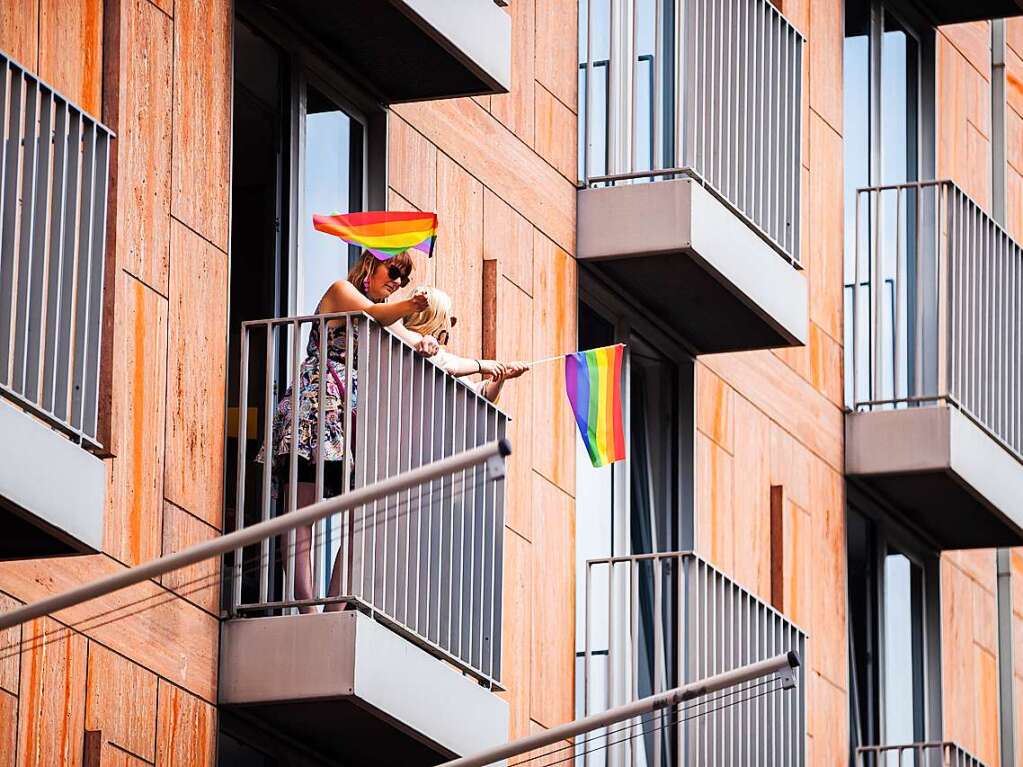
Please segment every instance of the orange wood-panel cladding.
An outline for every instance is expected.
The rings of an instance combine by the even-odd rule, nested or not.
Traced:
[[[219,575],[219,562],[215,559],[209,559],[194,565],[165,574],[161,579],[162,584],[213,615],[218,615],[221,586]],[[169,554],[189,546],[213,539],[219,534],[219,530],[167,501],[164,506],[163,525],[163,553]]]
[[[50,767],[54,765],[81,765],[84,730],[87,650],[87,640],[80,634],[68,630],[48,617],[25,624],[21,649],[21,680],[19,692],[20,713],[18,727],[17,764],[21,767]]]
[[[174,36],[175,63],[172,214],[223,251],[227,249],[229,223],[231,111],[232,84],[231,77],[231,3],[227,0],[177,0],[174,7]]]
[[[127,565],[137,564],[160,555],[161,514],[163,506],[167,339],[167,305],[165,299],[126,273],[121,271],[111,289],[116,290],[113,347],[112,413],[111,436],[116,457],[109,464],[104,552]]]
[[[103,58],[102,49],[104,0],[39,0],[39,58],[38,69],[40,77],[93,115],[99,116],[101,107]]]
[[[536,110],[534,95],[536,0],[522,0],[511,5],[513,50],[512,55],[511,88],[508,94],[491,96],[490,112],[529,147],[534,145],[534,114]]]
[[[17,696],[6,691],[0,689],[0,767],[14,767],[17,750],[17,719],[18,700]]]
[[[502,694],[509,702],[509,738],[513,739],[529,734],[531,700],[528,692],[530,688],[532,636],[534,571],[531,559],[532,548],[531,543],[510,528],[505,528],[503,625],[502,682],[508,691]],[[509,507],[517,502],[529,509],[532,505],[530,497],[509,499]]]
[[[88,682],[85,729],[101,731],[103,739],[149,761],[154,759],[157,700],[157,677],[151,672],[95,642],[91,642],[89,647],[88,670]]]
[[[38,68],[38,24],[39,0],[5,0],[0,6],[0,48],[24,66],[35,72]]]
[[[172,94],[174,22],[148,0],[123,0],[119,17],[118,64],[125,69],[117,84],[116,114],[107,115],[112,129],[116,131],[116,193],[115,220],[108,224],[116,230],[115,244],[118,261],[124,269],[163,295],[167,295],[170,230]]]
[[[218,529],[222,523],[224,431],[224,390],[226,383],[227,255],[175,220],[171,235],[166,443],[164,496],[169,500]]]
[[[158,720],[156,750],[156,765],[188,765],[192,767],[212,767],[215,757],[216,709],[210,704],[173,685],[160,680],[158,692]]]

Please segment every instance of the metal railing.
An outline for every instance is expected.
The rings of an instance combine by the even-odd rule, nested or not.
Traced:
[[[944,402],[957,408],[1023,461],[1023,249],[980,206],[951,181],[939,180],[859,189],[856,195],[853,282],[846,287],[849,318],[847,353],[847,402],[855,409],[907,408]]]
[[[97,447],[98,392],[107,200],[111,131],[0,52],[0,135],[3,144],[0,153],[0,392],[80,442]]]
[[[584,715],[612,707],[790,651],[805,659],[806,635],[782,615],[691,552],[673,552],[589,560],[586,565],[582,703]],[[586,753],[583,764],[632,765],[688,765],[803,764],[805,760],[805,691],[801,682],[795,694],[778,697],[749,684],[735,691],[744,696],[741,706],[722,700],[692,718],[681,717],[644,730],[642,737],[610,744],[599,760]]]
[[[493,687],[500,683],[502,609],[504,480],[487,481],[483,466],[319,521],[306,540],[293,531],[286,541],[263,540],[258,547],[234,553],[230,611],[242,615],[288,614],[342,604],[364,610],[429,651],[443,657]],[[332,361],[328,376],[316,376],[318,413],[311,415],[317,445],[323,444],[327,408],[338,402],[327,390],[349,392],[335,412],[347,448],[340,466],[329,465],[315,450],[315,500],[321,499],[331,477],[341,494],[504,437],[507,417],[468,385],[452,377],[363,314],[334,314],[247,322],[242,324],[239,386],[238,450],[233,522],[237,529],[297,508],[299,483],[296,442],[289,439],[289,454],[278,458],[276,478],[269,459],[258,463],[257,450],[275,443],[274,413],[279,393],[289,401],[292,413],[299,412],[303,400],[295,386],[284,391],[304,362],[320,372],[328,355],[328,323],[335,322],[350,365]],[[311,594],[296,594],[296,556],[311,557]],[[258,433],[249,441],[248,408],[254,399],[263,413]],[[311,360],[306,360],[304,332],[318,325],[320,344]],[[263,379],[250,394],[250,372]]]
[[[800,257],[801,111],[804,38],[768,0],[580,0],[580,180],[588,186],[688,176],[698,180],[741,216],[786,259],[798,264]]]
[[[985,767],[981,761],[953,742],[919,742],[910,744],[881,746],[864,746],[856,748],[856,767]]]

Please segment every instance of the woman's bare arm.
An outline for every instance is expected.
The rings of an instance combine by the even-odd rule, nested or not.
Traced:
[[[406,328],[401,320],[408,315],[425,308],[426,297],[420,294],[415,294],[401,301],[375,303],[371,301],[346,280],[339,280],[333,283],[321,299],[317,312],[322,314],[359,311],[364,312],[383,326],[389,326],[392,332],[402,340],[428,356],[434,354],[438,347],[436,341]]]

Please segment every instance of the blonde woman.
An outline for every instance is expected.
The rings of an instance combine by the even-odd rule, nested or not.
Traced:
[[[452,313],[452,300],[446,292],[434,287],[421,287],[412,294],[426,297],[426,307],[407,316],[404,321],[407,331],[436,339],[441,348],[432,358],[437,365],[452,376],[464,376],[478,373],[484,376],[484,380],[469,384],[491,402],[496,402],[506,381],[519,377],[528,369],[528,365],[520,362],[504,363],[493,360],[464,358],[453,354],[445,348],[457,323],[457,319]]]

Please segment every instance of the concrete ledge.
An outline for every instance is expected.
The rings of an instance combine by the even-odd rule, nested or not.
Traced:
[[[846,474],[882,495],[946,549],[1023,545],[1023,463],[953,406],[924,407],[846,414]]]
[[[579,190],[578,197],[577,258],[587,261],[629,292],[688,339],[699,354],[806,344],[808,336],[808,297],[806,277],[754,232],[746,221],[691,178]]]
[[[96,553],[102,548],[103,540],[106,482],[106,468],[101,460],[6,401],[0,400],[0,482],[0,502],[6,511],[18,518],[11,523],[18,526],[18,536],[5,535],[6,540],[0,542],[0,556],[33,556],[70,553]]]
[[[219,693],[222,706],[246,706],[252,714],[263,717],[268,724],[286,729],[301,721],[305,738],[312,736],[327,752],[342,758],[367,758],[351,750],[357,746],[350,731],[370,726],[387,731],[402,759],[380,742],[374,745],[384,763],[403,763],[414,746],[402,742],[401,735],[408,736],[440,755],[463,755],[505,742],[508,734],[508,705],[503,699],[371,618],[357,611],[308,615],[237,619],[223,623]],[[304,705],[318,700],[317,706]]]

